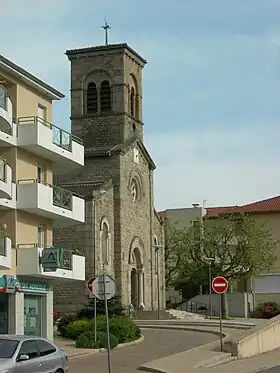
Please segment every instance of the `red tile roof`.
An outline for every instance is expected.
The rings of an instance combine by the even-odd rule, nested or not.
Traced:
[[[242,213],[269,213],[280,212],[280,196],[276,196],[271,198],[244,205],[240,206],[232,206],[210,207],[206,207],[206,217],[217,217],[219,214],[227,212]],[[163,219],[167,216],[166,211],[157,212]]]
[[[241,206],[237,206],[234,208],[234,212],[247,213],[263,213],[280,212],[280,196],[276,196],[271,198]]]
[[[225,206],[223,207],[212,207],[206,208],[206,216],[209,217],[213,217],[217,216],[222,213],[227,212],[232,212],[237,206]]]

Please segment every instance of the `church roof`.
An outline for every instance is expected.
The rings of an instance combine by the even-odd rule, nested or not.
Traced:
[[[85,53],[96,52],[120,50],[125,50],[125,49],[134,55],[144,64],[148,63],[145,59],[126,43],[122,43],[118,44],[114,44],[102,45],[94,46],[83,48],[68,50],[67,49],[65,53],[68,57],[73,56],[77,54],[81,54]]]
[[[137,144],[147,160],[150,166],[153,170],[157,167],[156,166],[143,142],[138,139],[132,138],[132,139],[128,141],[124,144],[118,144],[113,147],[112,146],[108,147],[98,147],[86,148],[84,151],[85,158],[89,158],[100,157],[110,156],[116,154],[126,153],[130,147]]]
[[[97,190],[101,189],[101,187],[105,189],[110,184],[111,186],[110,180],[106,179],[108,180],[98,180],[86,182],[78,182],[72,183],[60,184],[58,185],[62,187],[65,189],[69,190],[74,193],[83,196],[84,199],[93,197],[93,192]]]

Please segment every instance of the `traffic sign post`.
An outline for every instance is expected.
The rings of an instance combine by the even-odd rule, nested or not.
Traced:
[[[222,319],[222,293],[223,295],[226,291],[227,293],[228,286],[228,282],[225,278],[221,276],[218,276],[214,278],[212,282],[212,290],[216,293],[220,295],[219,298],[219,311],[220,331],[220,341],[221,351],[223,351],[223,338]]]
[[[110,339],[109,319],[108,314],[108,305],[107,301],[114,297],[117,292],[117,288],[115,280],[111,277],[107,275],[103,274],[103,275],[99,276],[94,279],[91,284],[91,291],[94,296],[100,300],[104,300],[105,308],[106,325],[107,339],[107,347],[108,369],[108,373],[111,373],[111,362]]]
[[[94,297],[94,340],[96,344],[97,338],[97,314],[96,310],[97,306],[96,301],[96,296],[93,295],[92,289],[92,285],[96,278],[97,277],[92,277],[88,279],[87,283],[87,287],[90,294],[90,298]]]

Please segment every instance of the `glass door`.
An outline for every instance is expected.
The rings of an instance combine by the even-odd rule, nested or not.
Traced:
[[[6,294],[2,293],[1,295],[0,293],[0,334],[8,334],[8,294]]]
[[[41,296],[25,295],[24,296],[24,334],[26,335],[37,336],[41,336],[42,330],[42,298]]]

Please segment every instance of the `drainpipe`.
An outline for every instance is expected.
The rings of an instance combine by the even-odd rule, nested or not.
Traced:
[[[149,182],[150,188],[149,192],[150,208],[150,245],[151,271],[150,269],[151,277],[151,308],[154,309],[154,288],[153,265],[153,252],[154,248],[153,243],[153,220],[154,206],[152,198],[153,189],[152,180],[152,171],[150,168],[149,177]]]

